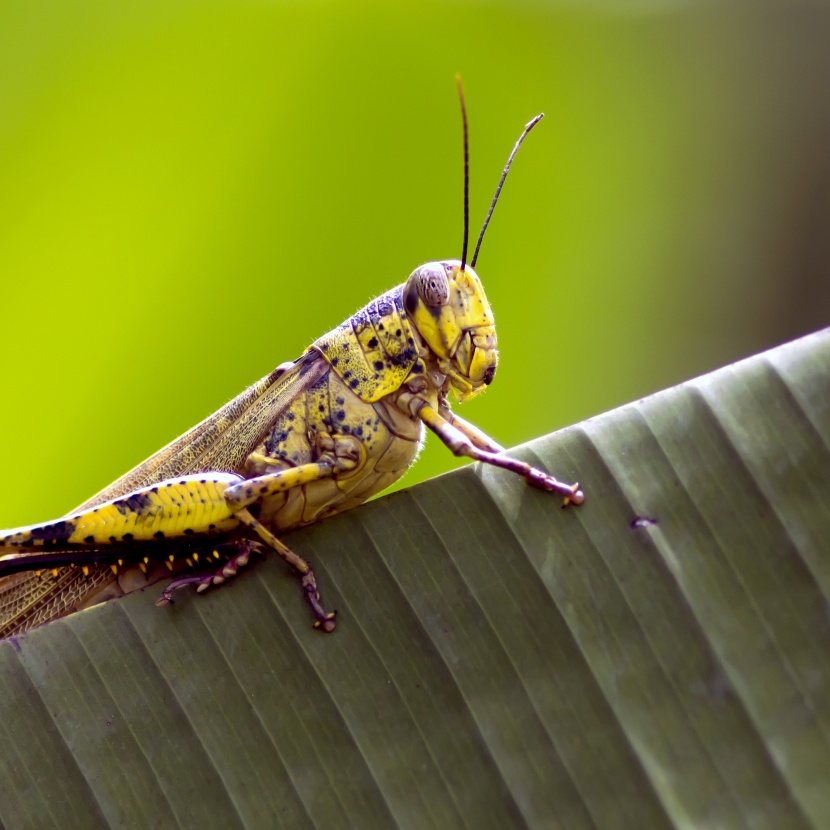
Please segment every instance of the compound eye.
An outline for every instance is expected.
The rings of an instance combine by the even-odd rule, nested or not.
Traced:
[[[441,268],[427,266],[422,268],[417,278],[417,290],[419,295],[428,307],[440,307],[447,304],[449,297],[449,285],[447,277]]]

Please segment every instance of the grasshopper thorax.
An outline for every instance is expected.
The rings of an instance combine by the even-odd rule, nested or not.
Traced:
[[[439,370],[446,375],[458,399],[462,401],[480,392],[493,380],[497,363],[496,337],[494,319],[480,279],[469,265],[463,268],[459,259],[424,264],[415,270],[404,285],[404,306],[409,321],[436,358]]]

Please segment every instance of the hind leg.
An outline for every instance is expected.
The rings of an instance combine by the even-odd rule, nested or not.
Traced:
[[[315,617],[314,626],[327,633],[334,630],[336,612],[326,610],[321,601],[314,573],[308,562],[286,545],[247,509],[263,498],[323,479],[358,470],[366,461],[365,449],[355,436],[323,435],[318,436],[318,461],[243,480],[227,488],[224,492],[225,501],[235,519],[255,532],[266,545],[275,551],[300,575],[303,591]],[[246,565],[251,552],[243,550],[214,574],[205,576],[187,576],[173,581],[160,601],[170,601],[169,593],[184,585],[197,584],[197,591],[203,591],[212,585],[220,584],[235,574],[239,566]]]

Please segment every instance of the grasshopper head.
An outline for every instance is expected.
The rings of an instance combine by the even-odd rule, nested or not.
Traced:
[[[458,399],[463,401],[482,391],[493,379],[497,363],[496,335],[493,315],[478,276],[468,264],[462,272],[460,260],[426,263],[414,271],[404,286],[404,304],[409,320],[437,358],[440,371],[446,375]]]

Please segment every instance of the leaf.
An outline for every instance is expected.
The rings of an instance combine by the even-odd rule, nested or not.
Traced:
[[[324,596],[341,614],[333,636],[313,632],[297,583],[275,557],[253,565],[243,577],[202,597],[184,595],[173,608],[154,608],[158,585],[0,644],[2,741],[0,818],[6,827],[183,826],[216,827],[469,827],[656,828],[687,827],[820,828],[830,823],[830,613],[830,329],[525,445],[516,454],[583,484],[588,498],[580,509],[559,510],[559,499],[529,488],[509,473],[473,465],[291,535],[289,543],[314,562]]]

